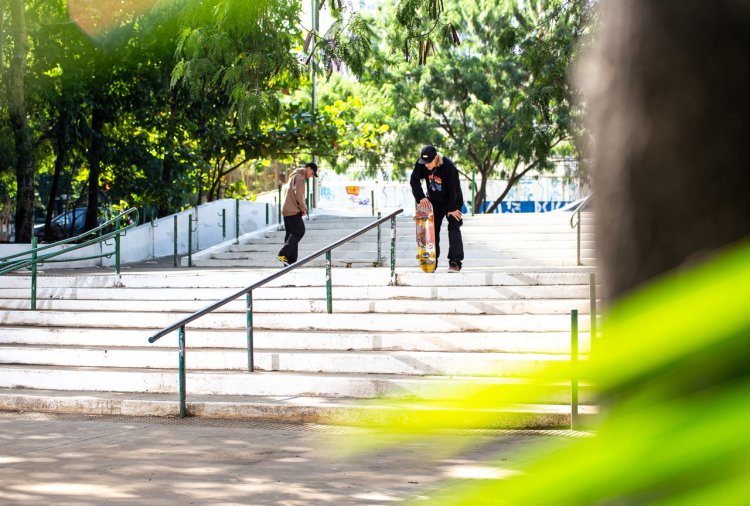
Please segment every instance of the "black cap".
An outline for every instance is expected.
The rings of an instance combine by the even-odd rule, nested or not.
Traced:
[[[312,169],[315,177],[317,177],[317,175],[318,167],[316,163],[312,162],[309,162],[305,164],[306,169],[308,167]]]
[[[437,151],[435,147],[431,145],[427,145],[422,149],[421,154],[416,163],[425,164],[429,163],[433,161],[437,155]]]

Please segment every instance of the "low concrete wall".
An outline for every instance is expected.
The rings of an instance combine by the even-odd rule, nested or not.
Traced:
[[[177,219],[177,256],[188,255],[189,215],[193,216],[193,251],[196,252],[235,238],[237,232],[236,207],[239,201],[239,236],[267,228],[266,217],[268,207],[268,219],[271,225],[276,225],[277,209],[273,204],[231,199],[222,199],[139,226],[129,231],[121,240],[121,263],[129,263],[142,261],[174,254],[175,234],[175,215]],[[103,266],[114,266],[116,258],[112,257],[78,261],[45,264],[44,269]],[[72,260],[95,255],[113,249],[113,245],[96,245],[74,251],[60,258]],[[30,244],[0,244],[0,258],[30,249]],[[226,214],[226,239],[222,233],[222,209]],[[71,247],[66,245],[49,250],[50,252]]]

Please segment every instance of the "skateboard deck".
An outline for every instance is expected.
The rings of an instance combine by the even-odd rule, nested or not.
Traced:
[[[415,217],[416,227],[417,251],[417,258],[421,269],[425,272],[434,272],[436,267],[436,253],[435,240],[434,217],[432,204],[428,202],[426,205],[417,205]]]

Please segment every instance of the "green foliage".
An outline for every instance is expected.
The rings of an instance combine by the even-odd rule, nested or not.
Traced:
[[[658,504],[662,505],[743,504],[750,491],[747,479],[750,440],[745,429],[748,417],[747,397],[750,393],[750,379],[747,364],[750,359],[750,291],[745,288],[750,282],[750,243],[746,242],[724,252],[705,264],[664,276],[611,307],[607,315],[600,345],[590,361],[581,364],[580,377],[597,388],[604,415],[594,437],[574,441],[561,448],[549,449],[504,480],[483,480],[444,488],[434,502],[438,504],[557,505],[621,504],[626,505]],[[516,402],[535,402],[535,386],[564,379],[570,372],[558,366],[544,371],[522,389],[476,386],[445,400],[395,405],[381,416],[392,423],[388,428],[372,431],[370,438],[359,434],[353,446],[358,449],[383,448],[379,434],[400,434],[408,438],[446,428],[488,426],[502,408]],[[499,456],[496,466],[504,467]]]
[[[567,78],[568,68],[575,54],[575,42],[583,28],[585,11],[579,2],[513,2],[501,0],[452,2],[441,16],[447,20],[457,19],[462,27],[462,42],[460,48],[435,54],[421,67],[399,64],[388,77],[387,91],[393,102],[395,113],[391,124],[396,133],[393,148],[396,168],[409,171],[422,144],[433,143],[454,159],[465,172],[478,172],[482,181],[476,202],[484,201],[485,181],[496,171],[505,166],[509,179],[507,188],[497,203],[524,174],[531,170],[545,170],[551,167],[549,159],[555,147],[570,140],[572,135],[570,88]],[[400,3],[402,8],[419,3]]]
[[[172,74],[172,85],[180,83],[188,89],[194,100],[208,93],[222,93],[228,98],[241,126],[248,125],[256,129],[261,121],[278,113],[280,105],[276,93],[283,88],[296,86],[302,75],[302,67],[292,51],[300,37],[297,26],[300,7],[298,0],[260,0],[249,2],[242,0],[213,0],[204,2],[192,2],[182,14],[183,24],[177,46],[178,60]]]

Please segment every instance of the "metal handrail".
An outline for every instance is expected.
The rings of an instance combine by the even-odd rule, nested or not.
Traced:
[[[131,208],[93,229],[73,237],[52,243],[41,247],[37,247],[36,237],[31,237],[31,249],[5,257],[0,258],[0,276],[20,269],[31,268],[31,309],[36,309],[36,288],[37,268],[47,262],[73,262],[98,258],[109,258],[115,254],[115,265],[116,285],[120,285],[120,236],[127,235],[128,230],[138,226],[138,209]],[[113,237],[115,241],[115,247],[113,251],[78,258],[53,260],[53,258],[85,247],[105,242]],[[70,247],[42,255],[38,252],[79,241],[93,235],[97,237],[75,244]],[[120,222],[131,214],[135,214],[135,219],[121,229]],[[97,234],[114,223],[114,229],[102,235]],[[18,258],[28,255],[28,258]]]
[[[109,258],[115,254],[116,285],[119,285],[120,271],[120,237],[126,235],[127,231],[137,226],[139,216],[137,208],[132,208],[90,230],[71,238],[66,239],[37,248],[36,237],[32,237],[32,249],[0,258],[0,276],[14,271],[31,267],[31,309],[36,310],[37,269],[40,264],[57,262],[76,261],[99,258]],[[113,237],[115,242],[114,251],[72,259],[61,259],[53,260],[51,259],[91,245],[105,242]],[[39,256],[39,251],[44,251],[54,247],[69,244],[93,235],[97,235],[94,238],[75,244],[70,247]],[[124,227],[120,227],[120,221],[134,213],[134,219]],[[115,229],[101,235],[96,234],[113,224]],[[28,255],[30,258],[18,258]],[[8,261],[12,259],[18,260]]]
[[[577,237],[577,265],[580,266],[582,265],[580,258],[581,250],[581,218],[580,214],[587,204],[591,198],[592,198],[593,194],[589,194],[579,205],[572,215],[570,221],[570,227],[576,229]],[[574,224],[574,219],[576,220]]]
[[[387,221],[391,220],[391,252],[390,265],[391,275],[390,284],[395,285],[395,264],[396,216],[402,213],[404,209],[400,209],[311,254],[293,264],[289,265],[241,290],[194,313],[159,331],[148,338],[148,343],[153,343],[165,335],[178,330],[178,353],[180,400],[180,417],[187,416],[185,381],[185,325],[231,302],[244,295],[246,296],[246,311],[248,359],[248,371],[254,371],[253,325],[252,310],[252,291],[306,264],[324,254],[326,255],[326,278],[327,312],[332,314],[331,265],[331,251],[336,248],[360,236]]]
[[[65,239],[39,247],[33,247],[29,250],[0,258],[0,275],[29,266],[33,262],[31,258],[17,260],[13,262],[8,262],[8,260],[36,253],[56,247],[72,243],[76,243],[72,247],[61,250],[45,255],[37,256],[36,262],[41,265],[45,260],[97,243],[105,241],[115,236],[124,235],[126,231],[137,226],[139,215],[137,208],[132,208],[105,222],[93,229],[82,233],[77,236]],[[107,233],[81,243],[75,242],[84,238],[89,237],[106,228],[114,223],[119,222],[131,214],[136,214],[131,224],[121,228],[117,228]],[[107,256],[108,258],[112,254],[92,256],[83,259],[97,258]],[[82,260],[78,258],[73,261]]]

